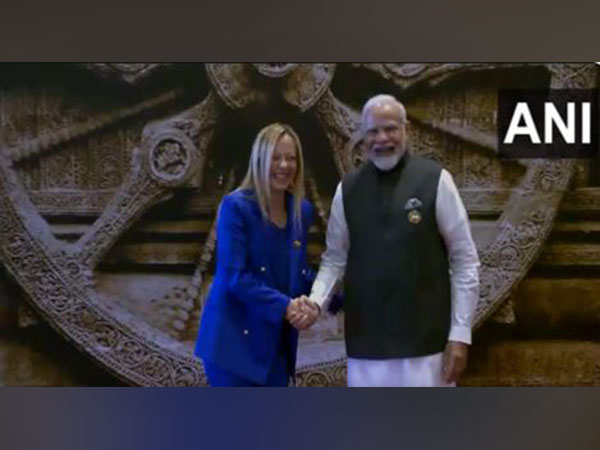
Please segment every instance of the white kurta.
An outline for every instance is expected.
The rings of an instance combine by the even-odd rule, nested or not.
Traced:
[[[451,289],[451,324],[448,340],[471,343],[471,330],[475,308],[479,296],[478,257],[469,226],[468,216],[457,189],[449,172],[442,168],[438,185],[436,203],[436,218],[438,229],[445,243],[448,252]],[[420,357],[379,360],[348,358],[348,386],[448,386],[442,378],[442,353]],[[350,244],[349,233],[344,211],[341,184],[339,182],[332,203],[326,238],[327,249],[323,254],[319,271],[309,298],[319,304],[324,312],[339,281],[343,278]]]

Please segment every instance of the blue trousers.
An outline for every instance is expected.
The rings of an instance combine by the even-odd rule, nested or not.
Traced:
[[[262,386],[267,387],[287,387],[289,382],[290,375],[288,371],[287,362],[287,358],[283,355],[279,354],[270,371],[267,379],[264,385],[255,383],[249,380],[244,379],[230,373],[207,361],[203,361],[206,374],[211,387],[258,387]]]

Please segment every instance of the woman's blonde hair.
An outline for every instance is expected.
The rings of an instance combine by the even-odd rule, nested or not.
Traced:
[[[295,226],[299,226],[301,222],[301,203],[304,196],[304,167],[301,144],[298,136],[288,124],[273,123],[260,130],[253,144],[247,173],[238,189],[249,189],[253,191],[264,218],[268,219],[269,215],[268,206],[270,202],[270,174],[272,155],[278,141],[286,134],[293,140],[296,150],[296,172],[294,180],[288,191],[293,195],[294,205]]]

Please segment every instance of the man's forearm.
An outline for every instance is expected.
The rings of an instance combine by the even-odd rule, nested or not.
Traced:
[[[450,341],[462,342],[467,344],[471,344],[471,330],[476,306],[479,296],[479,286],[477,264],[469,267],[463,267],[458,270],[455,269],[451,275],[451,297],[452,301],[451,310],[451,326],[449,336]]]
[[[310,299],[318,304],[323,312],[334,294],[337,285],[344,275],[349,245],[349,234],[344,212],[341,186],[341,182],[337,188],[333,199],[326,237],[327,249],[323,254],[321,263],[318,274],[313,284],[310,296]]]
[[[341,269],[333,264],[322,261],[318,274],[313,284],[310,295],[310,299],[319,305],[321,311],[325,311],[332,297],[339,282],[343,276],[343,268]]]

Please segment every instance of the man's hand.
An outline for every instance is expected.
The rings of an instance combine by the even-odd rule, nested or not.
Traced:
[[[455,341],[449,341],[446,346],[443,357],[443,377],[446,383],[457,382],[462,373],[466,367],[468,354],[468,344]]]
[[[305,296],[301,296],[291,301],[286,311],[286,318],[297,330],[305,330],[314,324],[318,318],[320,310],[317,304],[313,302]]]

